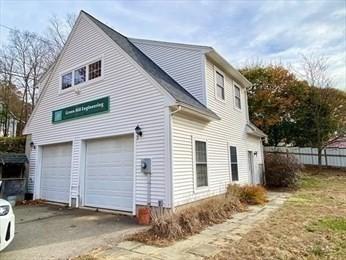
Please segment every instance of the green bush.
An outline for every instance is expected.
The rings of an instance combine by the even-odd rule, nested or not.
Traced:
[[[0,152],[5,152],[20,153],[24,153],[25,151],[25,142],[26,138],[24,137],[0,137]]]

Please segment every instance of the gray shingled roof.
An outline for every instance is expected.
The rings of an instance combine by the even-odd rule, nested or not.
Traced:
[[[0,153],[0,164],[4,164],[2,165],[9,164],[23,164],[28,161],[28,160],[25,154],[23,153]]]
[[[219,119],[217,115],[200,102],[192,95],[171,77],[156,64],[131,42],[128,38],[112,29],[84,11],[81,11],[86,15],[104,32],[138,64],[170,94],[177,100],[175,101],[185,104],[194,108],[202,113],[214,118]]]

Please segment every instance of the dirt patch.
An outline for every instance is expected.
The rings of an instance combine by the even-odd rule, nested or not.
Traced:
[[[276,212],[264,222],[260,223],[251,231],[242,237],[242,239],[236,242],[230,241],[221,253],[217,255],[214,259],[325,259],[346,259],[346,232],[345,227],[346,205],[346,172],[327,169],[322,171],[314,169],[315,170],[306,172],[300,178],[298,191],[288,200],[280,210]]]

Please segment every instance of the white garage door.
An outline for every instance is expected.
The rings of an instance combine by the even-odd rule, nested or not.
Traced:
[[[132,211],[133,201],[133,136],[121,136],[121,137],[93,140],[87,141],[86,150],[86,165],[85,188],[85,206],[126,211]]]
[[[40,191],[40,195],[41,199],[58,202],[67,203],[69,202],[70,187],[70,183],[72,147],[71,143],[66,143],[62,144],[59,144],[44,146],[42,152],[42,165],[41,172]]]

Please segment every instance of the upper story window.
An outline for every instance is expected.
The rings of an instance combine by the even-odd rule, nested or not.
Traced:
[[[72,72],[71,72],[64,74],[62,77],[62,85],[61,87],[63,90],[71,87],[72,85]]]
[[[219,99],[224,100],[225,98],[224,81],[224,76],[220,73],[216,71],[216,97]]]
[[[98,61],[91,64],[89,64],[89,80],[96,78],[101,76],[101,60]]]
[[[85,83],[96,78],[98,78],[102,76],[102,63],[101,59],[97,61],[87,64],[83,65],[85,66],[80,66],[68,72],[63,74],[61,77],[61,90],[64,90],[80,84]]]
[[[234,88],[234,92],[235,104],[236,108],[241,109],[241,91],[239,87],[235,85]]]
[[[74,85],[77,85],[86,81],[86,68],[85,66],[81,68],[74,71]]]

